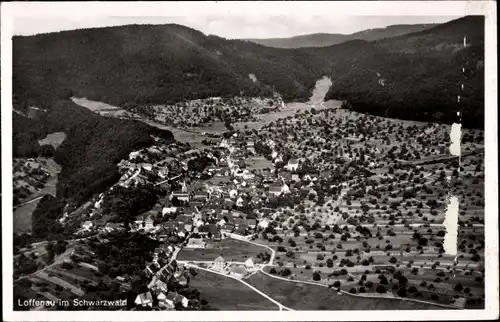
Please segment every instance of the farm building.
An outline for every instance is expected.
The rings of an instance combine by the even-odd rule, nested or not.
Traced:
[[[152,296],[150,292],[145,292],[147,293],[142,293],[136,296],[135,302],[137,305],[153,307],[153,301]]]
[[[224,258],[221,255],[214,260],[213,269],[219,271],[223,271],[224,269],[225,263],[226,263]]]
[[[247,273],[247,269],[244,266],[240,265],[236,265],[232,267],[230,271],[230,275],[236,278],[240,279],[244,277]]]

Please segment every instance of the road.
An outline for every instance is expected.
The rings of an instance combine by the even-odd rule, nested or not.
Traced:
[[[16,209],[23,206],[34,202],[37,201],[45,196],[45,194],[44,195],[34,198],[21,204],[14,206],[13,209]],[[52,193],[45,193],[48,194],[52,196],[55,197]]]
[[[253,241],[247,240],[241,240],[245,242],[246,242],[259,246],[269,249],[271,252],[271,257],[268,263],[266,264],[263,265],[265,266],[272,266],[275,258],[276,253],[275,250],[270,247],[266,245],[261,244]]]
[[[31,277],[43,272],[48,269],[58,264],[62,264],[63,263],[65,258],[70,255],[73,250],[72,248],[68,248],[70,249],[66,249],[64,253],[57,256],[58,258],[54,260],[54,262],[48,265],[37,271],[27,275],[22,276],[12,282],[20,281],[19,280]]]
[[[178,175],[168,179],[162,181],[154,184],[154,186],[156,186],[169,181],[176,179],[183,175],[182,173]]]
[[[289,282],[307,284],[320,286],[328,288],[328,286],[324,284],[313,282],[292,280],[285,278],[272,275],[264,271],[265,266],[273,266],[273,262],[275,257],[275,251],[267,245],[260,244],[252,241],[245,241],[256,245],[267,248],[273,253],[269,262],[269,263],[262,265],[259,271],[268,276],[274,278],[283,280]],[[449,305],[441,304],[422,300],[403,298],[399,297],[395,297],[390,299],[406,301],[411,301],[431,305],[443,307],[451,309],[457,309],[457,307]],[[339,290],[341,293],[349,296],[367,298],[380,299],[380,297],[366,295],[354,294],[347,292],[348,291]],[[244,282],[240,280],[240,282],[246,284],[253,289],[256,290],[256,289]],[[219,274],[228,277],[232,277],[230,276],[218,273]],[[258,290],[259,294],[264,294]],[[211,272],[214,272],[210,270],[204,269]],[[265,296],[270,299],[266,294]],[[273,302],[278,303],[273,300]],[[198,266],[192,265],[196,267]]]
[[[187,267],[191,267],[209,272],[223,276],[227,278],[231,278],[238,281],[269,300],[275,304],[279,307],[280,311],[285,310],[290,311],[294,311],[293,309],[289,308],[278,302],[266,294],[249,284],[242,280],[235,277],[218,272],[203,268],[196,265],[188,264],[186,264]]]

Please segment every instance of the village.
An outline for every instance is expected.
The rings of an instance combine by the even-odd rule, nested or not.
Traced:
[[[367,301],[380,298],[409,300],[443,308],[479,307],[484,299],[484,215],[482,211],[484,175],[481,157],[485,147],[482,132],[464,129],[461,160],[449,152],[449,126],[380,118],[322,104],[318,109],[297,110],[295,114],[265,122],[259,127],[244,118],[233,127],[213,132],[204,146],[195,148],[186,143],[165,141],[155,137],[155,145],[133,152],[118,164],[120,179],[115,185],[72,212],[64,214],[59,220],[61,224],[75,228],[74,239],[53,262],[37,263],[57,277],[51,277],[35,272],[35,286],[30,289],[51,299],[45,281],[56,278],[59,288],[73,289],[67,285],[71,275],[99,277],[100,286],[113,285],[129,296],[133,293],[133,309],[173,310],[208,309],[213,302],[224,307],[215,297],[204,297],[203,292],[212,292],[201,275],[210,274],[237,281],[266,298],[280,310],[292,308],[274,300],[273,289],[267,289],[271,279],[284,283],[302,283],[336,290],[335,296],[360,296]],[[96,244],[112,244],[129,235],[152,243],[148,252],[139,256],[141,269],[127,274],[122,258],[110,268],[104,259],[108,254],[95,255]],[[445,247],[448,234],[444,225],[450,190],[460,198],[459,230],[456,237],[458,250],[454,255]],[[39,258],[44,254],[43,243],[35,256],[25,251],[25,258]],[[75,286],[69,297],[89,293]]]

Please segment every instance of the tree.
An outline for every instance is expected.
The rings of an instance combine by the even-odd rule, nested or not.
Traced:
[[[455,285],[454,289],[456,292],[460,292],[464,289],[463,288],[462,284],[458,284],[456,285]]]
[[[389,261],[390,263],[395,264],[397,261],[397,259],[393,256],[392,256]]]
[[[398,296],[402,297],[406,297],[407,295],[407,291],[405,287],[400,287],[402,288],[399,288],[397,292]]]
[[[287,276],[291,275],[291,270],[288,268],[286,268],[282,270],[281,274],[283,277],[287,277]]]
[[[327,267],[331,268],[332,266],[333,268],[334,263],[332,259],[328,258],[326,262]]]
[[[98,267],[99,271],[104,274],[107,274],[109,267],[106,263],[103,262],[98,265]]]
[[[420,238],[419,241],[419,245],[422,246],[427,246],[428,242],[428,239],[423,237],[424,238]]]
[[[419,290],[414,286],[410,286],[408,289],[408,293],[415,293]]]
[[[387,291],[386,287],[385,287],[382,285],[378,285],[376,289],[376,292],[380,293],[383,294],[381,293],[386,293]]]
[[[314,272],[313,273],[313,280],[317,281],[321,280],[321,276],[320,272],[316,271]]]

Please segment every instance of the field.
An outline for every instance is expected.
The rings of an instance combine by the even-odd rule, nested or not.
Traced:
[[[200,298],[207,300],[210,307],[219,310],[278,310],[277,306],[267,299],[241,283],[231,278],[226,277],[213,273],[207,272],[199,269],[197,275],[190,280],[190,287],[197,289],[200,293]]]
[[[56,187],[58,180],[58,174],[62,168],[51,158],[40,158],[34,159],[14,159],[13,183],[14,193],[14,208],[13,212],[14,232],[18,233],[25,232],[31,232],[31,217],[36,208],[40,198],[47,194],[56,195]]]
[[[26,233],[31,232],[32,228],[32,213],[36,210],[38,203],[40,199],[32,202],[16,208],[13,211],[13,225],[14,223],[13,229],[14,233]]]
[[[66,137],[66,134],[63,132],[55,132],[47,135],[44,139],[38,141],[40,145],[44,145],[48,144],[54,147],[56,150],[58,146],[62,144]]]
[[[177,258],[179,260],[206,261],[212,261],[221,255],[227,261],[243,262],[247,259],[253,257],[255,261],[256,255],[262,252],[269,251],[268,249],[259,246],[234,239],[227,238],[219,242],[214,242],[209,245],[213,248],[197,249],[190,249],[184,248],[179,254]]]
[[[257,273],[245,281],[268,295],[277,301],[286,306],[296,310],[392,310],[396,309],[401,310],[429,310],[440,309],[440,307],[419,303],[389,299],[375,299],[356,297],[344,294],[340,295],[334,290],[326,287],[300,283],[290,282],[272,278],[261,273]]]
[[[190,144],[197,148],[203,147],[202,141],[206,139],[206,137],[195,131],[187,131],[162,124],[145,118],[140,115],[128,112],[119,107],[96,101],[92,101],[85,98],[72,98],[73,102],[94,112],[95,113],[106,116],[120,118],[126,118],[130,117],[152,126],[165,130],[171,131],[177,141]]]
[[[255,170],[272,169],[274,166],[272,162],[263,157],[255,156],[249,158],[245,160],[245,162],[249,169]]]

